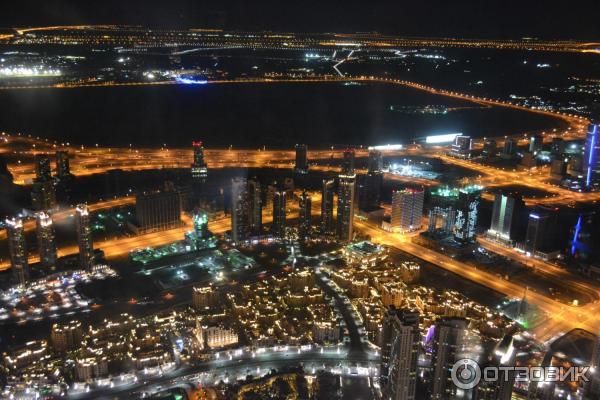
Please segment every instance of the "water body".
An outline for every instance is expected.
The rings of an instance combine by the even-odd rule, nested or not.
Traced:
[[[274,83],[270,84],[241,84],[183,85],[62,89],[38,89],[0,92],[0,129],[12,133],[18,132],[76,144],[115,146],[161,146],[165,143],[171,146],[187,146],[192,139],[203,139],[208,147],[234,146],[255,148],[261,146],[287,148],[301,141],[317,148],[337,144],[368,145],[374,144],[405,143],[416,138],[434,134],[461,132],[474,137],[495,136],[564,127],[564,122],[551,117],[498,107],[480,108],[471,103],[403,87],[374,83],[359,85],[345,85],[341,83]],[[389,106],[446,106],[456,110],[442,115],[418,115],[395,112]]]

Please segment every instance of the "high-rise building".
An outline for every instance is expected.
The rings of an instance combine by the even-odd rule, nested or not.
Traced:
[[[518,144],[516,140],[511,138],[509,138],[504,141],[503,153],[502,151],[501,157],[505,159],[511,159],[515,157],[517,152]]]
[[[272,230],[275,235],[282,236],[285,234],[286,222],[286,200],[287,194],[285,190],[277,184],[273,196],[273,217]]]
[[[458,199],[456,211],[456,219],[454,229],[454,238],[458,243],[467,244],[472,242],[475,240],[478,212],[478,208],[483,187],[472,185],[460,189]]]
[[[69,155],[67,151],[56,151],[56,176],[61,179],[63,179],[71,177],[70,168]]]
[[[510,244],[524,239],[525,225],[526,218],[525,217],[526,207],[521,195],[518,193],[496,193],[495,198],[492,215],[492,220],[490,228],[487,232],[487,236],[505,243]]]
[[[381,188],[383,183],[383,163],[382,152],[374,149],[369,149],[368,168],[368,172],[364,175],[359,175],[357,179],[358,191],[358,206],[360,210],[370,211],[378,208],[380,203]]]
[[[55,233],[51,216],[44,212],[38,212],[36,215],[36,227],[38,250],[41,264],[45,266],[54,266],[57,258],[57,252],[55,240]]]
[[[216,290],[212,285],[207,286],[194,286],[192,294],[192,303],[195,308],[201,310],[207,308],[212,308],[218,306],[221,300],[220,292]]]
[[[311,198],[309,194],[305,191],[303,191],[299,199],[299,233],[301,237],[305,237],[310,236],[312,227],[312,221]]]
[[[232,232],[231,236],[232,240],[236,244],[247,240],[249,233],[249,216],[250,212],[248,191],[246,178],[232,178],[231,196],[232,208],[231,219],[232,217]]]
[[[40,211],[45,211],[53,209],[56,207],[56,194],[55,187],[53,179],[43,180],[39,180],[35,179],[33,183],[31,193],[32,205],[35,210]]]
[[[396,310],[392,308],[387,313],[384,318],[382,330],[381,356],[382,360],[380,374],[382,382],[383,398],[394,400],[415,400],[417,377],[417,364],[420,344],[419,313],[407,310]]]
[[[159,190],[144,192],[140,192],[136,194],[136,215],[139,226],[139,233],[143,233],[152,232],[175,228],[181,225],[181,213],[182,209],[181,195],[171,182],[166,182],[163,190]]]
[[[196,239],[205,239],[209,237],[210,233],[208,227],[208,216],[205,211],[195,207],[193,214],[193,224],[194,232]]]
[[[52,345],[55,351],[63,352],[77,347],[80,345],[83,338],[84,331],[80,321],[73,320],[68,323],[62,324],[53,324],[52,327],[50,337]]]
[[[583,168],[586,188],[591,188],[594,182],[600,179],[600,129],[598,124],[590,124],[586,138],[583,159]]]
[[[353,224],[355,209],[355,199],[356,175],[353,174],[349,175],[339,175],[338,191],[336,231],[338,239],[344,241],[349,241],[353,239]]]
[[[51,171],[51,162],[49,157],[45,154],[39,154],[35,156],[35,166],[36,180],[41,181],[52,180]]]
[[[484,142],[482,153],[483,156],[488,158],[496,156],[497,152],[497,142],[493,139],[486,139]]]
[[[514,385],[516,378],[516,372],[502,367],[514,367],[516,359],[517,352],[513,344],[513,339],[512,335],[506,335],[495,347],[488,358],[486,367],[494,367],[499,369],[498,374],[498,379],[494,380],[482,380],[477,387],[477,400],[511,400]]]
[[[342,175],[354,175],[355,163],[355,149],[353,148],[348,148],[343,152],[343,156],[341,172]]]
[[[296,157],[295,166],[295,172],[304,174],[308,172],[307,145],[303,144],[296,144],[295,149],[295,159]]]
[[[392,195],[391,229],[403,232],[407,232],[416,230],[420,228],[423,212],[424,194],[424,190],[408,189],[400,191],[394,191]]]
[[[431,200],[429,212],[429,218],[428,233],[439,233],[443,235],[450,235],[453,233],[456,220],[456,209],[458,201],[458,189],[440,188],[431,194]]]
[[[257,178],[252,179],[248,180],[248,193],[249,215],[249,228],[252,234],[260,234],[262,230],[262,194],[261,185]]]
[[[79,250],[79,258],[80,266],[88,271],[92,270],[95,261],[94,256],[92,231],[90,223],[90,216],[88,208],[86,204],[79,204],[76,208],[76,224],[77,238]]]
[[[383,153],[379,150],[373,149],[369,149],[368,164],[368,173],[379,173],[383,171]]]
[[[12,218],[5,221],[7,233],[9,251],[11,263],[12,279],[14,283],[25,284],[29,279],[29,269],[27,252],[22,219],[18,218]]]
[[[334,229],[334,220],[333,216],[334,210],[334,191],[335,181],[332,179],[324,179],[322,185],[322,191],[321,214],[321,219],[320,223],[321,229],[323,233],[332,233]]]
[[[435,323],[431,363],[433,369],[430,386],[430,398],[433,400],[452,399],[456,395],[457,387],[452,383],[451,372],[453,365],[458,361],[463,348],[466,336],[467,324],[467,320],[463,318],[447,317],[443,317]]]
[[[455,138],[450,150],[450,154],[454,157],[466,159],[471,157],[472,141],[471,136],[459,135],[455,137]]]
[[[383,183],[383,172],[374,172],[372,173],[368,173],[364,175],[358,175],[357,179],[358,191],[358,208],[365,211],[371,211],[376,209],[379,207],[380,203],[381,188]]]
[[[544,139],[542,135],[532,135],[530,138],[529,148],[529,152],[535,154],[536,154],[543,149]]]
[[[191,174],[193,179],[198,181],[203,181],[207,179],[208,173],[207,165],[204,158],[204,149],[202,141],[192,141],[193,151],[193,162],[191,166]]]
[[[528,222],[525,240],[525,250],[532,254],[539,252],[545,253],[555,250],[557,246],[556,241],[556,228],[558,221],[558,217],[559,209],[554,207],[549,207],[538,205],[533,212],[529,214]]]

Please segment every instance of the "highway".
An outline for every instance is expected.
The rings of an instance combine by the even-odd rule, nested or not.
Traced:
[[[355,224],[360,230],[369,235],[374,242],[394,247],[464,278],[512,298],[522,298],[525,288],[502,278],[463,263],[445,255],[411,242],[408,237],[400,234],[392,234],[370,224],[355,219]],[[527,295],[527,302],[538,307],[548,315],[549,320],[532,330],[539,340],[547,340],[562,332],[564,333],[575,328],[582,328],[595,333],[599,331],[600,321],[598,310],[600,310],[600,303],[596,302],[580,307],[563,304],[533,291],[529,291]]]

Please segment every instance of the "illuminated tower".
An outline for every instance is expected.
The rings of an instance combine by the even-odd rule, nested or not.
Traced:
[[[79,204],[76,208],[76,227],[79,250],[79,257],[80,267],[85,269],[90,273],[92,271],[94,264],[94,256],[92,232],[90,224],[90,217],[87,205],[83,204]]]
[[[249,212],[249,228],[252,233],[256,234],[260,234],[262,230],[262,194],[261,185],[259,181],[255,178],[248,180],[248,190]]]
[[[423,212],[424,194],[424,190],[408,189],[400,191],[394,191],[392,195],[392,204],[391,225],[392,229],[398,230],[404,232],[412,231],[420,229]]]
[[[559,209],[554,207],[547,207],[542,205],[538,205],[533,212],[529,214],[527,229],[525,239],[525,250],[532,254],[540,252],[544,253],[556,250],[556,232],[558,221],[558,217]]]
[[[202,141],[192,141],[193,149],[193,162],[191,166],[191,172],[193,180],[198,180],[204,182],[206,179],[208,174],[207,165],[204,159],[204,149]]]
[[[299,233],[301,237],[305,237],[310,236],[312,225],[311,202],[311,198],[309,194],[304,190],[300,197],[299,202]]]
[[[273,194],[273,219],[272,230],[275,235],[282,236],[285,234],[286,220],[286,191],[280,186],[277,185]]]
[[[355,210],[355,197],[356,175],[352,173],[353,174],[343,174],[339,176],[337,211],[336,231],[338,239],[344,241],[349,241],[353,239],[353,222]]]
[[[453,365],[460,359],[467,332],[467,320],[463,318],[443,317],[437,321],[435,325],[431,363],[433,370],[429,389],[430,393],[430,398],[433,400],[451,399],[456,395],[457,387],[452,383],[451,372]]]
[[[325,233],[332,233],[334,229],[334,220],[333,216],[334,208],[334,191],[335,181],[332,179],[324,179],[322,185],[322,191],[321,214],[321,219],[320,223],[322,232]]]
[[[193,214],[193,225],[195,234],[197,239],[204,239],[209,236],[208,223],[208,218],[207,214],[203,210],[196,208]]]
[[[296,144],[295,149],[296,157],[295,166],[295,170],[297,173],[306,174],[308,171],[307,147],[305,144]]]
[[[458,201],[456,211],[456,219],[454,229],[454,239],[458,242],[464,244],[472,243],[475,239],[478,213],[478,208],[482,191],[482,187],[478,186],[468,186],[459,190]]]
[[[417,364],[421,337],[419,327],[419,313],[407,310],[400,310],[390,309],[384,318],[382,332],[381,354],[382,361],[380,373],[384,398],[396,400],[414,400],[416,395],[417,373]]]
[[[231,226],[232,224],[232,241],[237,244],[247,239],[249,235],[249,216],[250,210],[248,197],[247,182],[245,178],[233,178],[231,191],[232,209],[231,217],[232,219]]]
[[[11,261],[12,277],[13,282],[19,284],[25,284],[29,279],[29,270],[27,253],[23,225],[21,218],[12,218],[5,221],[7,233],[10,258]]]
[[[453,233],[456,220],[456,208],[458,200],[458,190],[447,188],[440,188],[431,194],[431,202],[429,212],[429,222],[428,231],[431,233],[438,233],[446,236]]]
[[[525,224],[524,225],[526,207],[521,195],[518,193],[496,193],[495,198],[492,215],[492,220],[490,228],[487,232],[487,236],[508,244],[516,241],[520,241],[524,238]]]
[[[585,185],[587,189],[591,188],[594,182],[600,178],[600,135],[599,131],[600,129],[598,124],[590,124],[586,139],[583,158],[583,168],[585,179]]]
[[[41,263],[45,266],[54,266],[57,258],[57,252],[55,240],[55,235],[52,218],[46,212],[38,212],[36,215],[36,228],[38,248]]]
[[[70,168],[69,156],[67,151],[56,151],[56,176],[61,179],[63,179],[71,177]]]

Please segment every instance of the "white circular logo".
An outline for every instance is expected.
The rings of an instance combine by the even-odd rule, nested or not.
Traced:
[[[451,371],[451,378],[455,386],[460,389],[467,390],[471,389],[477,386],[481,379],[481,369],[476,361],[469,359],[461,359],[455,363]]]

